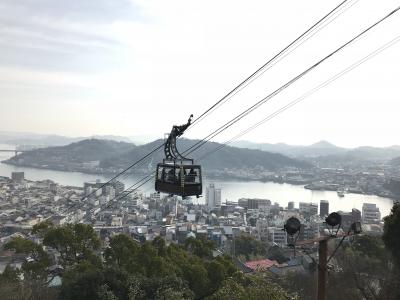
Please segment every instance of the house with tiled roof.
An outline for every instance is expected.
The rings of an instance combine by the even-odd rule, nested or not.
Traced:
[[[274,266],[278,266],[279,264],[277,261],[273,260],[265,259],[261,259],[263,260],[250,261],[245,263],[245,266],[250,269],[254,272],[259,272],[266,271],[270,268]]]

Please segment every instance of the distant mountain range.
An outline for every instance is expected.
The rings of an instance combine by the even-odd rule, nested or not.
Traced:
[[[325,141],[321,141],[317,143],[307,146],[300,146],[290,145],[283,143],[272,144],[266,143],[257,143],[246,141],[238,141],[232,143],[232,146],[243,148],[257,149],[270,152],[279,153],[290,156],[295,157],[315,157],[319,156],[335,154],[344,153],[347,149],[338,147],[330,143]]]
[[[354,164],[366,162],[387,162],[400,156],[400,146],[382,147],[384,148],[366,146],[354,148],[347,148],[339,147],[326,141],[322,141],[308,146],[290,145],[283,143],[272,144],[270,143],[257,143],[246,141],[237,141],[230,144],[233,147],[250,150],[260,150],[264,152],[275,153],[295,159],[303,160],[323,166],[330,166],[344,164]],[[141,146],[144,149],[153,143],[144,143],[148,137],[138,135],[127,138],[123,136],[109,135],[86,137],[69,137],[57,135],[45,135],[32,133],[0,131],[0,143],[6,144],[30,146],[38,148],[57,146],[64,146],[89,139],[108,140],[119,142],[132,143],[133,141],[136,145],[140,145],[136,151],[140,152]],[[207,145],[199,150],[199,153],[214,146],[219,144],[215,143],[207,143]],[[115,159],[120,160],[128,154],[124,152],[124,156]],[[105,160],[103,163],[107,165],[109,161]],[[208,161],[213,160],[210,157]]]
[[[338,162],[347,160],[358,161],[387,161],[400,156],[400,146],[382,147],[384,148],[365,146],[354,148],[342,148],[325,141],[321,141],[317,143],[307,146],[295,146],[282,143],[275,144],[261,143],[256,143],[245,141],[239,141],[231,143],[234,146],[242,148],[257,149],[270,152],[283,154],[294,158],[303,159],[310,159],[326,161],[338,161]]]
[[[121,136],[109,135],[95,135],[88,137],[70,137],[58,135],[50,135],[40,134],[25,132],[12,132],[0,131],[0,143],[4,144],[15,145],[33,146],[37,147],[60,146],[64,146],[69,144],[87,139],[93,138],[105,140],[111,140],[119,142],[121,141],[129,143],[133,141],[129,138]]]
[[[97,161],[98,163],[93,165],[100,170],[118,170],[126,167],[139,159],[163,143],[163,140],[159,140],[143,145],[137,146],[131,143],[117,142],[108,140],[88,139],[65,146],[51,147],[35,150],[23,153],[6,161],[6,163],[23,166],[40,167],[45,167],[51,169],[58,169],[77,170],[82,171],[83,164]],[[236,169],[247,170],[251,169],[278,170],[284,168],[292,168],[307,169],[313,167],[310,163],[288,157],[280,154],[250,149],[243,149],[227,146],[200,161],[196,161],[196,163],[201,163],[204,169],[222,171],[226,169]],[[210,142],[189,156],[196,159],[214,150],[222,144]],[[148,168],[150,164],[153,168],[157,162],[161,162],[164,157],[163,148],[156,152],[151,160],[145,164],[143,168]],[[197,142],[196,140],[180,139],[177,145],[182,152]]]

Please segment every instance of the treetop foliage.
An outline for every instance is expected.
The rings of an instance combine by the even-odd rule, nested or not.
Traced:
[[[387,248],[391,253],[396,264],[399,269],[400,267],[400,204],[396,203],[392,208],[390,215],[384,218],[384,232],[382,238]]]
[[[173,244],[167,245],[160,236],[151,241],[140,244],[127,235],[121,234],[110,237],[109,246],[102,250],[100,240],[91,226],[83,224],[72,224],[56,227],[49,223],[42,223],[34,226],[32,233],[43,240],[43,245],[21,238],[16,238],[5,245],[5,249],[13,250],[17,253],[25,254],[27,258],[20,271],[9,267],[0,277],[0,291],[11,279],[14,285],[6,299],[61,299],[66,300],[89,299],[279,299],[292,299],[277,285],[272,283],[269,279],[242,274],[238,272],[230,257],[224,255],[213,258],[214,243],[205,239],[188,238],[183,246]],[[51,270],[56,263],[61,264],[63,272],[56,274],[62,277],[62,286],[50,288],[48,284],[55,275]],[[59,255],[53,256],[48,254],[48,250]],[[29,290],[27,298],[23,294]],[[19,275],[19,271],[23,276],[23,280]],[[231,297],[233,291],[236,298]],[[43,246],[47,247],[45,252]]]

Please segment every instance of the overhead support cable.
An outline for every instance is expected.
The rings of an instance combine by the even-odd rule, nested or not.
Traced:
[[[352,1],[344,0],[315,23],[294,40],[285,47],[249,76],[233,89],[225,95],[193,121],[191,128],[200,121],[208,115],[212,113],[215,109],[227,101],[256,79],[295,49],[302,43],[310,38],[320,30],[335,20],[338,16],[358,2],[360,0],[357,0],[347,7],[345,6]],[[326,22],[333,17],[334,17],[329,23],[323,24]],[[344,9],[341,13],[341,9]]]
[[[314,88],[305,93],[301,96],[297,98],[268,116],[240,133],[229,140],[220,145],[215,149],[210,151],[197,159],[199,160],[203,160],[214,153],[220,150],[231,143],[244,135],[260,126],[270,120],[276,117],[285,111],[304,100],[319,90],[327,86],[343,76],[348,73],[360,66],[369,60],[373,58],[385,50],[393,46],[400,41],[400,36],[397,37],[380,47],[361,59],[349,66]],[[136,182],[122,193],[126,193],[115,197],[111,200],[123,198],[132,193],[152,179],[155,175],[149,174]],[[140,186],[134,187],[139,184]]]
[[[126,197],[136,191],[141,187],[150,181],[154,176],[153,174],[148,174],[148,175],[144,177],[137,181],[128,188],[124,190],[121,194],[117,195],[108,201],[108,202],[101,210],[103,211],[108,208],[113,204],[114,200],[117,201],[122,199]]]
[[[347,73],[378,54],[384,50],[390,47],[399,41],[400,37],[398,37],[383,46],[344,70],[331,78],[280,109],[271,114],[266,118],[255,124],[241,133],[200,158],[202,159],[221,149],[229,143],[252,130],[283,112],[306,98],[320,89],[331,83]],[[400,6],[360,33],[309,68],[266,97],[261,100],[241,114],[236,117],[213,133],[206,137],[207,138],[216,133],[214,136],[227,129],[226,125],[229,127],[241,119],[247,114],[251,112],[250,109],[255,109],[257,108],[282,90],[303,76],[317,66],[362,36],[370,30],[400,10]],[[127,193],[129,194],[150,181],[153,176],[147,175],[129,188]],[[200,141],[201,145],[197,143],[185,151],[185,152],[191,153],[196,150],[207,142],[205,139]],[[131,190],[134,186],[143,181],[146,180],[140,186]],[[161,144],[158,149],[162,147],[165,144]],[[222,131],[218,130],[222,129]]]
[[[82,201],[94,194],[101,189],[112,182],[112,181],[117,179],[120,176],[124,174],[129,170],[136,166],[141,162],[148,158],[154,153],[159,150],[163,147],[165,143],[162,143],[162,144],[155,148],[144,156],[138,160],[133,163],[122,171],[120,172],[116,175],[111,178],[111,179],[104,183],[99,187],[95,189],[90,193],[89,194],[82,197],[81,200]]]
[[[224,131],[261,106],[303,77],[333,56],[338,53],[346,47],[353,43],[363,36],[368,32],[377,26],[400,10],[400,6],[395,9],[371,25],[349,40],[336,49],[314,64],[293,78],[277,89],[248,108],[233,118],[193,145],[183,152],[185,156],[192,153],[201,147],[210,140]]]
[[[335,19],[341,14],[340,10],[342,9],[346,10],[360,0],[355,0],[355,2],[346,8],[346,5],[353,0],[344,0],[327,14],[319,20],[283,49],[266,63],[258,69],[227,94],[211,107],[204,112],[192,122],[191,127],[205,117],[225,101],[237,93],[253,81],[295,49],[303,42],[311,37],[316,33]],[[114,180],[115,180],[125,173],[124,179],[128,176],[127,171],[137,166],[141,162],[148,158],[155,152],[165,145],[164,143],[122,171],[117,174],[98,188],[95,189],[90,193],[81,198],[82,201],[94,194],[105,186],[109,184]],[[330,17],[335,17],[327,23],[325,25],[324,22],[328,21]]]
[[[305,93],[298,98],[290,102],[265,118],[238,134],[229,140],[220,145],[213,150],[209,152],[198,158],[198,160],[202,160],[206,158],[212,154],[220,150],[234,141],[238,139],[244,135],[257,128],[266,122],[274,118],[290,108],[304,100],[319,90],[323,88],[332,83],[349,72],[353,70],[361,65],[379,54],[385,50],[393,46],[400,41],[400,36],[397,37],[385,44],[353,64],[322,83],[314,88]]]
[[[252,111],[257,108],[264,103],[284,89],[299,79],[331,56],[338,52],[346,46],[354,41],[371,29],[392,15],[400,9],[399,7],[355,37],[351,40],[340,47],[320,61],[308,69],[297,76],[280,88],[271,94],[254,105],[244,112],[240,114],[230,121],[219,128],[208,136],[185,151],[189,154],[196,150],[203,145],[209,140],[228,128]],[[114,180],[120,176],[124,174],[130,169],[137,165],[144,160],[163,147],[165,142],[146,155],[120,172],[108,181],[87,195],[86,195],[80,200],[83,200],[92,195]],[[348,0],[344,0],[338,7],[344,4]],[[202,115],[205,116],[204,112]]]

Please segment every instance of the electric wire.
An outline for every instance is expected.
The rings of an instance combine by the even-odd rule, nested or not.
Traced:
[[[215,149],[207,153],[197,160],[202,160],[212,154],[220,150],[228,144],[252,130],[253,130],[268,121],[282,113],[296,104],[306,99],[306,98],[322,88],[332,83],[349,72],[371,59],[385,50],[391,47],[400,41],[400,35],[395,38],[369,54],[350,66],[343,70],[321,84],[305,93],[301,96],[268,116],[234,137],[228,141],[222,144]],[[154,175],[149,174],[133,184],[127,189],[122,192],[121,195],[117,196],[110,200],[110,202],[121,199],[134,192],[152,179]],[[339,244],[336,248],[334,252],[335,253],[342,243],[344,238],[343,237]],[[329,262],[332,256],[328,259],[328,263]],[[138,184],[140,184],[139,186],[135,187]],[[107,208],[106,206],[103,210]],[[143,182],[142,184],[139,183]]]
[[[154,176],[155,175],[149,174],[138,181],[137,181],[128,188],[124,190],[121,194],[117,195],[108,201],[108,202],[101,210],[103,211],[111,206],[114,202],[114,200],[117,201],[126,197],[132,193],[136,191],[141,187],[150,181]]]
[[[239,138],[270,120],[302,101],[316,92],[322,88],[332,83],[344,75],[349,72],[371,59],[385,50],[393,46],[400,41],[400,36],[397,37],[375,50],[369,54],[335,75],[314,88],[305,93],[301,96],[290,102],[286,105],[277,110],[260,121],[254,124],[245,130],[236,135],[229,140],[223,143],[216,148],[203,155],[197,159],[201,161],[213,153],[218,151]]]
[[[338,244],[332,253],[327,260],[326,264],[328,264],[331,259],[333,258],[337,251],[339,249],[343,242],[345,238],[349,236],[351,231],[352,231],[352,228],[350,227],[346,235],[343,236]]]
[[[120,196],[121,196],[121,198],[125,197],[129,194],[130,194],[132,190],[136,189],[135,186],[142,183],[147,183],[146,179],[153,177],[154,177],[151,172],[150,174],[149,174],[137,181],[129,187],[122,192]]]
[[[104,183],[99,187],[90,192],[89,194],[82,197],[81,200],[82,201],[86,199],[110,183],[114,180],[115,180],[120,176],[124,174],[129,170],[134,167],[160,149],[164,146],[165,142],[155,148],[144,156],[140,158],[140,159],[136,161],[119,173],[111,178],[111,179]]]
[[[346,47],[365,35],[368,32],[393,15],[400,10],[400,6],[395,9],[371,25],[349,40],[336,49],[314,64],[293,78],[277,89],[248,108],[223,125],[218,128],[201,140],[197,142],[186,150],[184,152],[184,156],[192,153],[201,147],[210,140],[224,131],[262,105],[278,94],[291,85],[303,77],[324,62],[342,50]]]
[[[334,250],[330,256],[327,260],[326,264],[330,263],[329,262],[333,257],[336,253],[338,249],[339,249],[343,242],[346,236],[347,237],[350,233],[350,229],[348,233],[346,234],[348,235],[343,236],[342,238],[335,249]]]
[[[247,109],[243,112],[216,130],[205,138],[198,142],[194,145],[185,151],[185,153],[189,154],[195,151],[202,146],[208,141],[225,130],[256,109],[267,101],[298,80],[312,70],[332,56],[340,51],[348,45],[355,41],[369,31],[391,16],[398,11],[400,7],[399,7],[394,10],[357,35],[347,42],[335,50],[313,65],[301,73],[272,93]],[[117,178],[142,161],[161,148],[166,143],[163,143],[152,151],[116,175],[108,181],[87,195],[84,196],[81,200],[85,199],[99,190]]]
[[[310,38],[314,35],[320,30],[329,24],[339,16],[342,12],[340,13],[340,9],[343,9],[352,0],[344,0],[327,14],[318,21],[283,49],[266,63],[258,69],[227,94],[216,103],[204,112],[197,118],[193,121],[189,129],[196,123],[197,123],[223,102],[244,88],[254,80],[297,48],[302,42],[297,45],[295,44],[299,42],[314,30],[322,25],[324,26],[320,28],[310,36],[306,40]],[[125,169],[117,174],[99,187],[95,189],[89,194],[84,196],[81,200],[82,201],[89,197],[108,184],[119,177],[124,174],[126,179],[129,174],[126,174],[125,173],[130,169],[136,166],[145,159],[158,150],[166,143],[164,143],[134,163],[129,166]],[[323,23],[331,17],[337,13],[339,14],[327,24],[323,25]],[[360,0],[356,0],[355,2],[345,9],[346,10],[352,6]],[[287,51],[293,46],[296,46],[288,52]],[[286,52],[288,53],[284,54]]]
[[[285,47],[249,76],[238,85],[220,99],[193,121],[191,127],[188,128],[188,130],[208,115],[219,106],[224,103],[260,76],[278,62],[277,59],[280,58],[279,61],[289,54],[291,52],[297,48],[302,43],[306,40],[310,38],[320,30],[337,18],[341,14],[346,10],[359,1],[357,0],[342,12],[339,14],[340,10],[344,8],[349,3],[348,0],[344,0],[315,23],[294,40]],[[318,28],[320,26],[331,17],[337,13],[339,13],[335,18],[328,23],[318,29]],[[284,55],[282,55],[299,42],[301,43]],[[316,29],[318,30],[306,39],[302,41],[305,38]]]
[[[149,159],[153,159],[153,156],[149,156],[151,157],[148,157],[143,160],[134,167],[137,169],[141,167],[147,163],[150,162],[150,163],[153,161]],[[123,177],[118,178],[118,180],[123,182],[124,180],[128,179],[128,177],[132,174],[128,173],[125,173],[125,174],[121,176]]]
[[[344,75],[362,64],[380,53],[386,49],[392,46],[400,40],[400,35],[394,39],[372,52],[347,68],[343,70],[324,82],[283,107],[268,116],[237,135],[228,141],[222,144],[215,149],[207,153],[198,159],[201,160],[224,147],[228,144],[252,130],[282,113],[296,104],[302,101],[320,89],[326,86],[335,81]],[[386,18],[394,13],[400,9],[399,7],[387,16],[365,30],[363,31],[364,33],[378,24]],[[147,175],[129,188],[127,190],[132,188],[143,180],[147,179],[144,184],[151,180],[150,175]],[[138,189],[138,187],[133,190],[128,192],[129,194]],[[354,40],[362,34],[360,34],[354,38],[350,41]],[[342,46],[337,49],[344,48]],[[348,41],[345,45],[350,43]]]
[[[149,179],[146,180],[141,184],[135,188],[128,191],[127,192],[124,196],[125,197],[132,193],[147,183],[151,180],[153,179],[154,175],[152,174],[145,177]]]

